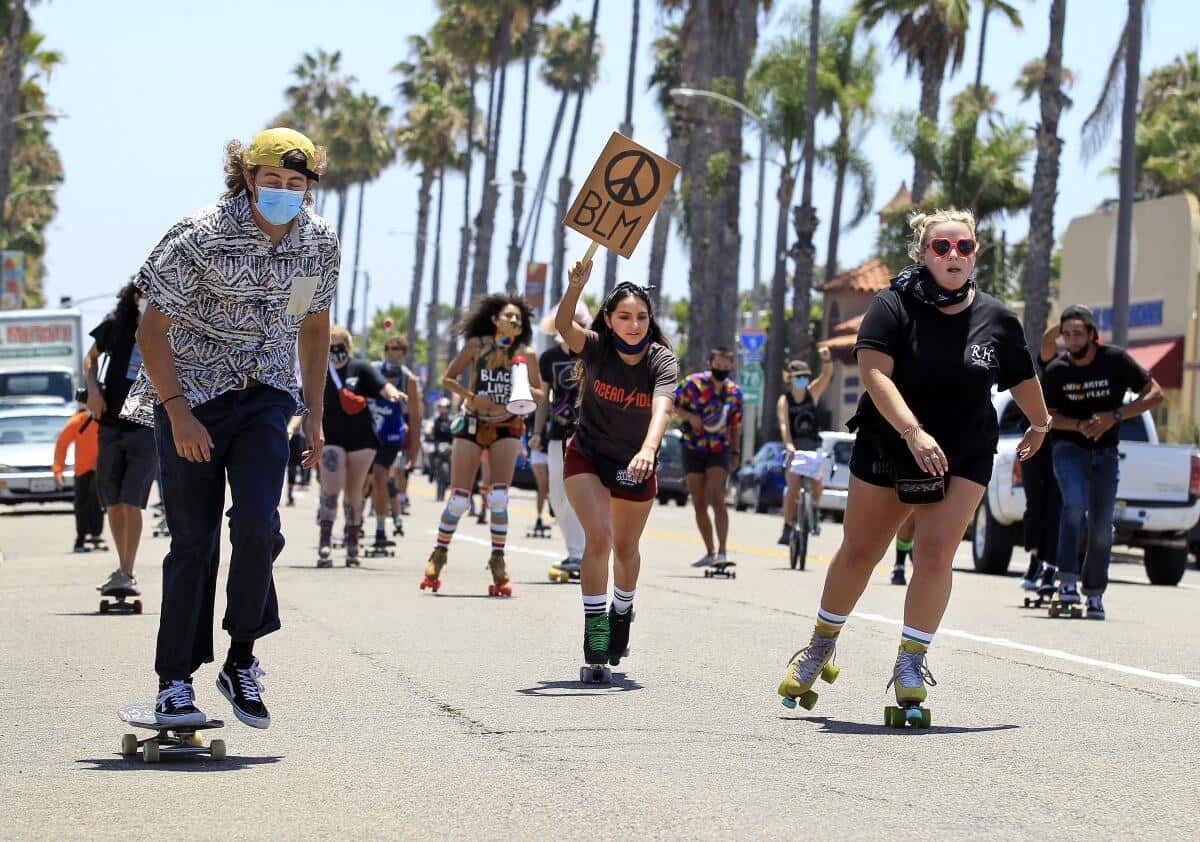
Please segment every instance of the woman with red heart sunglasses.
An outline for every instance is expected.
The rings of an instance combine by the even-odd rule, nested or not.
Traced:
[[[832,664],[837,637],[900,525],[911,515],[915,523],[914,544],[920,548],[904,607],[904,626],[890,686],[895,685],[897,706],[884,712],[887,725],[929,725],[929,712],[920,708],[934,680],[924,659],[948,603],[951,588],[952,558],[989,482],[999,426],[991,400],[992,388],[1011,389],[1014,399],[1033,425],[1018,446],[1018,457],[1026,461],[1040,448],[1050,419],[1018,319],[999,301],[974,287],[977,249],[974,215],[963,210],[913,214],[909,256],[915,261],[872,301],[859,330],[855,351],[865,392],[849,428],[856,431],[842,544],[829,567],[811,642],[792,658],[778,691],[786,706],[811,708],[817,698],[811,687],[818,676],[832,682],[838,671]]]

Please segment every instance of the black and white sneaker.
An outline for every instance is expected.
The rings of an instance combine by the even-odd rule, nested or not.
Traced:
[[[158,722],[165,725],[179,726],[202,725],[208,721],[206,715],[194,705],[194,691],[190,680],[173,680],[165,687],[161,688],[156,698],[155,713]]]
[[[268,674],[259,667],[259,662],[256,657],[250,665],[243,667],[236,667],[228,663],[222,668],[216,683],[219,690],[230,701],[237,719],[254,728],[265,729],[270,725],[270,715],[262,699],[263,685],[259,678]]]
[[[1040,560],[1036,554],[1031,554],[1030,563],[1026,573],[1020,585],[1023,590],[1030,591],[1035,591],[1038,587],[1038,580],[1042,573],[1042,565]]]

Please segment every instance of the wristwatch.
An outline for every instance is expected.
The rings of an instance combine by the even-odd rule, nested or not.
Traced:
[[[1119,408],[1114,410],[1112,414],[1114,419],[1117,424],[1121,423],[1123,416],[1122,410]]]

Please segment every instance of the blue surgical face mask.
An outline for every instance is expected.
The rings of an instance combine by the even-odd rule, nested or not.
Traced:
[[[810,382],[810,378],[806,377],[795,377],[792,381],[793,386],[795,389],[802,390],[807,388]]]
[[[256,186],[256,207],[265,219],[273,225],[282,226],[292,221],[300,211],[306,191],[299,191],[261,186]]]
[[[613,344],[617,351],[629,355],[635,355],[640,353],[646,349],[651,342],[651,336],[649,332],[636,344],[630,344],[624,340],[614,331],[611,335]]]

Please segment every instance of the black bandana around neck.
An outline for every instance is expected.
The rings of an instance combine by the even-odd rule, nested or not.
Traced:
[[[918,300],[938,308],[947,307],[964,302],[975,287],[975,282],[972,277],[956,291],[949,291],[939,285],[927,268],[921,264],[913,264],[902,270],[892,281],[891,288],[902,293],[906,292],[912,295]]]

